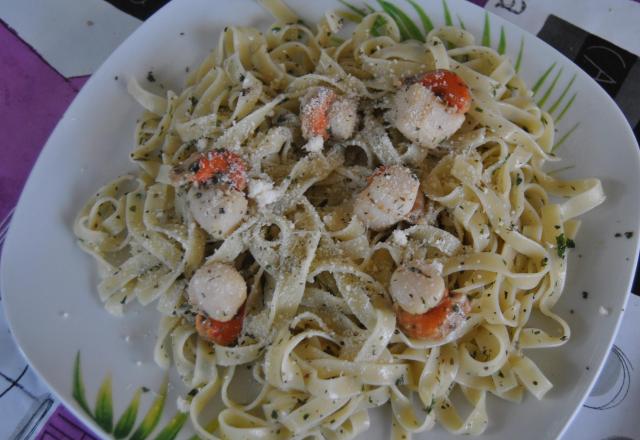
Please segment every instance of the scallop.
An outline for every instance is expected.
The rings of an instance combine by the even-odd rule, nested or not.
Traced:
[[[227,185],[215,185],[200,187],[194,185],[189,191],[188,198],[191,213],[198,224],[216,240],[220,240],[225,238],[235,230],[242,222],[247,212],[248,202],[243,192],[234,189]]]
[[[187,291],[190,303],[207,314],[211,318],[218,321],[226,322],[232,319],[247,299],[247,287],[244,278],[232,265],[218,262],[211,262],[200,267],[194,274],[189,283]]]
[[[358,121],[358,102],[356,98],[347,96],[340,96],[332,89],[325,87],[316,87],[310,89],[301,99],[301,108],[300,113],[302,134],[305,139],[310,140],[318,136],[325,140],[331,137],[337,140],[346,140],[352,137]]]
[[[329,129],[332,137],[342,141],[350,139],[354,134],[358,120],[358,103],[355,98],[347,97],[341,97],[335,100],[329,110],[328,116],[329,120]]]
[[[377,231],[388,228],[406,217],[411,211],[414,206],[419,190],[419,181],[409,168],[397,165],[382,167],[373,174],[367,187],[356,196],[354,203],[354,212],[368,228]]]
[[[455,107],[448,106],[428,88],[419,83],[415,83],[402,87],[395,95],[393,99],[392,121],[395,127],[408,139],[426,148],[434,148],[459,130],[465,119],[465,115],[456,111]]]
[[[436,266],[423,261],[416,260],[398,267],[391,276],[389,290],[394,301],[405,311],[412,314],[421,314],[425,313],[440,303],[446,294],[446,288],[444,280],[440,272]]]

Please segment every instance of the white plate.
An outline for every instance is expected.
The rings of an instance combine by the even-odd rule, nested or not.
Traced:
[[[70,409],[95,430],[100,428],[84,413],[72,395],[72,373],[76,352],[82,354],[82,370],[89,406],[93,408],[98,389],[107,372],[112,374],[115,419],[124,411],[136,387],[144,386],[157,391],[165,373],[154,364],[151,357],[158,314],[152,308],[133,307],[124,319],[116,319],[105,312],[96,294],[97,275],[94,262],[77,247],[70,227],[80,206],[100,185],[132,168],[127,155],[133,144],[134,123],[142,110],[125,91],[125,80],[132,76],[143,79],[151,69],[166,88],[179,89],[185,76],[185,66],[195,66],[216,43],[219,32],[227,23],[264,26],[272,19],[257,3],[251,1],[215,2],[208,0],[175,0],[149,19],[114,53],[84,87],[54,131],[32,171],[17,208],[3,252],[1,277],[4,306],[15,338],[32,366]],[[587,75],[551,47],[496,16],[490,16],[494,48],[502,25],[506,33],[508,54],[514,59],[522,37],[525,45],[521,71],[530,85],[554,62],[564,68],[563,76],[547,102],[549,107],[562,92],[562,86],[576,73],[576,79],[564,102],[576,91],[576,101],[559,126],[559,136],[579,122],[580,126],[558,151],[565,160],[553,167],[576,166],[562,173],[564,177],[599,177],[608,196],[606,203],[584,216],[575,251],[570,254],[568,283],[556,310],[569,321],[574,336],[563,348],[528,352],[556,386],[541,403],[528,394],[520,406],[490,398],[489,403],[490,425],[482,439],[523,439],[555,438],[563,432],[594,382],[612,342],[626,302],[638,250],[640,167],[638,148],[623,115],[606,93]],[[450,0],[449,8],[480,40],[484,19],[483,10],[461,0]],[[337,3],[296,1],[290,5],[311,23]],[[169,375],[172,384],[160,427],[175,413],[175,396],[185,390],[174,371]],[[389,418],[372,417],[371,438],[388,438]],[[444,22],[440,1],[424,4],[437,25]],[[151,392],[142,396],[139,421],[152,401]],[[438,427],[428,437],[435,440],[451,436]],[[614,238],[615,232],[634,231],[632,239]],[[599,313],[600,305],[612,310],[608,317]],[[539,93],[543,95],[552,80],[551,74]],[[179,435],[186,438],[191,428],[185,427]],[[582,291],[589,291],[588,299],[583,299]]]

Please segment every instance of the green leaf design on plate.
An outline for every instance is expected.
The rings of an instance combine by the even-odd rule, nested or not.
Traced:
[[[559,106],[562,102],[565,97],[570,90],[578,74],[574,74],[561,93],[561,94],[551,106],[548,110],[549,113],[553,113]]]
[[[538,102],[538,106],[542,108],[546,102],[547,100],[553,92],[558,81],[562,74],[564,68],[560,68],[559,70],[552,81],[549,87],[546,91],[543,96]]]
[[[457,17],[461,28],[464,30],[466,30],[466,28],[465,24],[462,19],[458,14]]]
[[[521,39],[519,49],[517,56],[515,65],[514,67],[516,72],[519,72],[521,65],[522,60],[524,51],[524,36],[522,36]]]
[[[497,50],[500,55],[503,55],[506,51],[506,45],[507,45],[506,41],[506,37],[505,33],[504,26],[501,27],[499,42]]]
[[[452,26],[453,22],[449,8],[447,3],[446,0],[442,0],[442,3],[444,12],[444,16],[445,24],[448,26]]]
[[[128,406],[118,420],[114,429],[113,422],[114,413],[112,391],[112,377],[108,373],[104,378],[96,396],[95,414],[91,411],[87,402],[83,378],[80,351],[78,351],[74,359],[72,382],[72,397],[85,412],[93,420],[107,433],[112,433],[114,439],[119,440],[127,438],[135,425],[142,393],[149,391],[144,387],[136,390]],[[166,398],[168,385],[168,376],[165,377],[157,397],[153,400],[145,416],[134,433],[130,436],[130,440],[143,440],[150,436],[157,426],[162,415]],[[155,437],[160,440],[171,440],[176,437],[188,419],[188,414],[177,413]]]
[[[120,417],[117,423],[113,434],[115,439],[122,439],[127,437],[131,432],[134,426],[137,416],[140,399],[142,393],[142,389],[138,389],[134,394],[128,406]]]
[[[183,413],[179,412],[173,417],[155,438],[155,440],[173,440],[178,434],[189,417],[189,413]]]
[[[482,45],[488,47],[492,46],[491,45],[491,32],[490,21],[488,12],[485,12],[484,23],[483,33],[482,40]]]
[[[566,96],[570,92],[576,77],[575,73],[564,87],[560,94],[548,109],[548,113],[553,115],[564,101]],[[542,109],[553,93],[563,73],[563,66],[555,74],[551,82],[542,97],[538,100],[537,105]],[[553,62],[534,83],[532,90],[534,95],[538,92],[545,83],[550,74],[553,72],[558,62]],[[558,125],[573,104],[578,94],[574,93],[564,106],[557,116],[554,117],[556,126]],[[553,152],[568,140],[571,135],[575,132],[580,123],[576,123],[554,144],[551,150]],[[516,72],[518,69],[521,56],[519,53],[516,65]],[[523,45],[521,41],[521,52]]]
[[[397,15],[396,15],[388,8],[385,9],[384,2],[378,1],[381,7],[382,5],[382,10],[391,16],[394,22],[395,21],[398,26],[398,30],[400,31],[400,38],[402,41],[410,39],[409,32]]]
[[[84,385],[82,377],[80,351],[78,351],[75,359],[73,372],[72,396],[78,404],[89,416],[93,418],[93,415],[88,405],[86,398]]]
[[[421,6],[413,0],[406,0],[409,2],[416,12],[421,21],[425,34],[428,34],[434,27],[432,22],[430,18]]]
[[[356,14],[362,17],[366,16],[367,12],[363,9],[359,8],[352,4],[346,1],[342,0],[338,0],[339,2],[340,3],[349,9]]]
[[[111,375],[109,374],[105,376],[102,384],[99,389],[96,397],[95,414],[95,422],[106,432],[111,434],[113,427],[113,415],[112,392],[112,388],[111,386],[112,382]]]
[[[558,62],[553,62],[549,68],[537,79],[532,88],[532,91],[534,95],[536,94],[538,90],[544,83],[551,72],[555,67],[557,63]]]
[[[552,148],[551,150],[552,152],[559,148],[575,131],[578,128],[580,124],[579,122],[575,124],[558,140],[558,141]]]
[[[556,124],[560,122],[562,120],[566,113],[573,104],[577,96],[577,93],[574,93],[570,99],[561,111],[559,115],[556,118]]]
[[[382,9],[394,19],[397,24],[400,31],[402,40],[415,39],[419,41],[424,40],[420,32],[412,21],[400,9],[388,2],[383,0],[377,0]],[[418,34],[414,33],[415,30]]]
[[[386,20],[382,17],[378,16],[374,22],[371,29],[371,34],[374,36],[378,36],[382,35],[381,30],[386,24]]]
[[[165,379],[156,398],[153,402],[144,418],[134,433],[131,437],[131,440],[144,440],[150,435],[157,425],[161,417],[167,393],[168,377],[165,377]]]

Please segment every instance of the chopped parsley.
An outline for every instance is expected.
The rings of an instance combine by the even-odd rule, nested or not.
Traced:
[[[431,413],[435,404],[435,397],[432,397],[430,404],[426,409],[425,407],[425,411],[429,414]]]
[[[155,82],[156,80],[154,75],[152,71],[149,71],[146,78],[148,82]]]
[[[519,175],[517,175],[516,180],[516,185],[520,185],[523,181],[522,177]]]
[[[565,254],[567,248],[575,248],[575,244],[574,240],[566,238],[564,234],[559,234],[561,235],[556,236],[557,249],[558,257],[563,258]]]
[[[191,111],[192,113],[198,103],[198,98],[197,98],[194,96],[190,96],[189,99],[191,106]]]

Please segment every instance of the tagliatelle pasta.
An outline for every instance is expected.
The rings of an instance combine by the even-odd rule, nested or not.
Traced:
[[[567,343],[571,328],[553,309],[563,290],[567,267],[566,247],[571,247],[580,224],[577,217],[605,201],[601,183],[596,179],[561,181],[542,170],[546,162],[559,160],[552,152],[555,125],[551,116],[539,108],[508,58],[476,43],[470,32],[450,26],[433,29],[424,42],[402,39],[394,20],[382,11],[366,15],[343,40],[341,17],[329,11],[312,30],[279,0],[263,0],[278,21],[264,33],[250,27],[225,27],[217,46],[189,76],[184,90],[161,97],[144,90],[133,77],[127,90],[146,109],[137,124],[132,159],[138,166],[137,173],[117,178],[100,189],[83,207],[73,228],[81,247],[98,260],[102,278],[97,291],[108,312],[121,316],[131,301],[155,306],[161,316],[154,357],[160,367],[174,366],[192,392],[180,399],[179,410],[187,411],[200,438],[352,438],[369,428],[369,409],[389,404],[393,439],[403,439],[439,424],[455,434],[482,434],[490,420],[486,408],[487,394],[518,403],[527,391],[540,400],[553,386],[526,353],[530,348],[548,349]],[[439,83],[411,88],[423,74],[434,71],[455,73],[469,90],[468,102],[443,110],[426,135],[422,126],[412,127],[416,113],[400,111],[420,94],[429,97]],[[221,299],[193,298],[194,278],[203,270],[235,270],[246,284],[237,317],[239,334],[222,343],[205,335],[230,321]],[[415,337],[425,315],[438,308],[416,299],[407,285],[397,282],[400,267],[417,276],[444,280],[444,297],[433,301],[455,311],[435,336]],[[250,401],[234,401],[229,388],[245,365],[251,369],[256,392]],[[411,201],[396,195],[397,213],[374,200],[387,186],[413,194]],[[205,418],[206,408],[219,398],[225,406],[212,423]],[[463,415],[451,396],[459,392],[473,408]],[[430,121],[449,97],[437,95]],[[450,135],[440,136],[455,117],[459,122]],[[545,324],[538,328],[529,322],[534,314]],[[241,295],[236,288],[223,294]],[[402,324],[401,316],[417,325]]]

